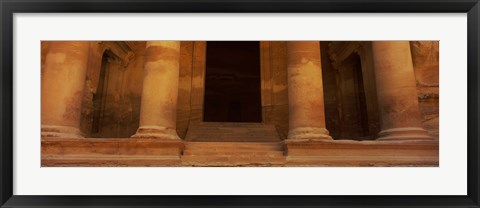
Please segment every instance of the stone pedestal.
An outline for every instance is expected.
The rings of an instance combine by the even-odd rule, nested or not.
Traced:
[[[323,93],[323,87],[320,50],[320,44],[318,41],[314,42],[300,41],[291,41],[287,43],[288,57],[288,89],[289,111],[289,127],[288,140],[312,140],[325,139],[330,140],[331,138],[325,124],[324,100]]]
[[[81,103],[86,74],[87,65],[89,53],[89,42],[85,41],[51,41],[49,49],[46,58],[42,76],[41,91],[41,125],[42,137],[53,137],[74,138],[83,137],[80,129],[81,107]]]
[[[179,60],[180,42],[174,41],[147,41],[144,68],[144,76],[142,96],[139,128],[133,137],[151,138],[172,139],[179,140],[176,130],[176,112],[178,91],[179,73]]]
[[[381,129],[378,140],[400,140],[431,139],[426,130],[424,130],[421,123],[421,119],[418,106],[418,98],[416,92],[416,83],[412,61],[409,42],[407,41],[374,41],[372,45],[374,59],[377,93],[381,125]]]

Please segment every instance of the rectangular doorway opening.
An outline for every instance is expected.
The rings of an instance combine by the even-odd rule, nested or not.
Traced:
[[[262,122],[261,98],[260,81],[260,43],[257,41],[207,41],[205,87],[204,109],[203,116],[204,122]]]
[[[339,91],[340,111],[342,112],[341,117],[341,137],[346,138],[351,138],[359,140],[367,139],[370,137],[369,130],[366,99],[364,86],[362,69],[360,56],[356,53],[352,53],[349,57],[344,60],[342,65],[337,72],[339,77],[338,82]]]

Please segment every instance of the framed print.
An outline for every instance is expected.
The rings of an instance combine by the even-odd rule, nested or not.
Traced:
[[[103,206],[194,207],[228,206],[245,207],[297,207],[426,206],[479,207],[478,180],[478,30],[478,1],[341,1],[290,1],[269,0],[252,2],[192,1],[91,1],[87,2],[39,1],[1,1],[2,20],[1,131],[1,207]]]

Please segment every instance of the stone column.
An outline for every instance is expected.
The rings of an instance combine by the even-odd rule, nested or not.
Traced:
[[[416,91],[416,82],[410,49],[410,45],[408,41],[373,41],[372,45],[374,61],[376,82],[378,105],[380,113],[381,129],[378,139],[383,140],[429,139],[431,139],[426,130],[423,130],[418,105],[418,99]]]
[[[144,77],[141,103],[140,122],[138,132],[132,137],[170,139],[180,139],[177,134],[176,129],[176,113],[178,90],[179,74],[180,42],[176,41],[147,41],[144,65]]]
[[[300,140],[332,139],[325,125],[325,119],[323,87],[320,50],[320,42],[294,41],[287,42],[288,58],[288,89],[289,111],[289,129],[288,140]]]
[[[81,104],[86,75],[89,52],[89,42],[85,41],[54,41],[50,43],[49,51],[47,53],[42,77],[41,90],[41,125],[42,137],[53,137],[74,138],[83,137],[80,130],[81,108]]]

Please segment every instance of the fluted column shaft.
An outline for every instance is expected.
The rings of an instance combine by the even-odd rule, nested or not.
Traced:
[[[179,139],[176,130],[176,113],[178,92],[179,72],[179,61],[180,42],[176,41],[149,41],[146,46],[146,51],[144,65],[144,77],[141,103],[140,120],[139,128],[133,137],[143,137],[169,139]]]
[[[41,107],[42,137],[55,137],[74,138],[83,137],[80,130],[81,110],[82,99],[89,53],[89,42],[85,41],[51,41],[46,57],[42,76],[41,91]]]
[[[378,103],[379,107],[381,124],[381,130],[379,134],[379,139],[384,140],[421,139],[429,139],[431,138],[423,128],[419,111],[418,103],[418,99],[416,91],[416,82],[410,49],[410,45],[408,41],[374,41],[372,45],[374,61]]]
[[[292,140],[303,139],[331,139],[325,125],[325,119],[323,87],[320,48],[320,42],[316,41],[291,41],[287,43],[288,57],[288,89],[289,111],[289,130],[288,139]]]

